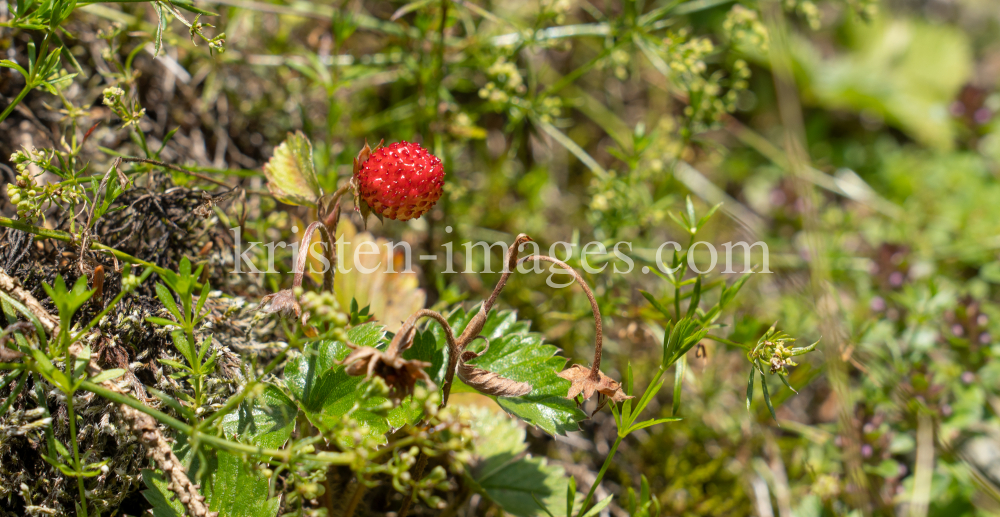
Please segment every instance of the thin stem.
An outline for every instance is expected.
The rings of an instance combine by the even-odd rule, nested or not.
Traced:
[[[10,114],[13,110],[24,98],[33,88],[33,86],[29,80],[28,82],[2,113],[0,113],[0,122],[3,122]]]
[[[405,498],[397,515],[397,517],[406,517],[408,514],[417,490],[417,486],[415,484],[411,489],[410,493]],[[415,476],[413,478],[417,484],[419,483],[422,477],[428,462],[428,457],[422,450],[417,461]]]
[[[202,180],[210,182],[228,189],[233,187],[219,180],[188,170],[184,168],[157,160],[146,158],[122,156],[121,161],[129,163],[142,163],[155,165],[193,176]],[[143,135],[140,130],[137,134]],[[145,137],[142,136],[143,142],[145,142]],[[148,153],[149,150],[143,150]]]
[[[263,448],[232,441],[212,435],[198,433],[193,427],[157,410],[150,408],[141,402],[129,396],[118,393],[88,381],[82,381],[80,387],[115,402],[129,406],[154,418],[164,424],[188,436],[192,439],[198,439],[214,447],[228,452],[243,453],[287,463],[294,456],[304,461],[314,461],[320,463],[349,465],[355,456],[349,453],[333,453],[329,452],[312,454],[293,454],[291,450],[284,450]]]
[[[328,206],[334,204],[333,210],[329,212],[319,214],[319,219],[324,221],[324,223],[331,234],[335,235],[336,231],[336,227],[340,216],[340,201],[343,195],[351,189],[351,182],[349,181],[339,187],[336,191],[323,201],[323,205]]]
[[[86,327],[75,334],[71,340],[73,342],[77,341],[91,329],[99,323],[101,319],[107,315],[112,310],[113,310],[125,295],[129,294],[131,290],[122,289],[108,306],[103,309],[101,313],[94,317]],[[138,283],[140,284],[146,281],[153,271],[152,269],[147,268],[140,277]]]
[[[595,355],[591,371],[591,377],[598,380],[600,373],[600,365],[602,353],[603,335],[602,320],[599,307],[592,291],[589,286],[579,273],[573,268],[561,260],[552,257],[539,255],[534,255],[518,260],[518,265],[529,260],[535,260],[551,262],[564,268],[573,276],[575,280],[583,289],[590,303],[595,323]]]
[[[77,239],[74,235],[61,231],[48,229],[28,224],[19,220],[15,220],[5,217],[0,217],[0,226],[6,227],[33,234],[40,237],[49,238],[72,244],[76,243]],[[113,248],[96,242],[90,242],[90,248],[98,250],[105,250],[109,252],[114,256],[126,262],[151,268],[155,272],[162,275],[166,273],[166,269]],[[200,283],[195,286],[200,288]]]
[[[447,319],[439,313],[428,309],[421,309],[412,314],[403,324],[386,350],[385,355],[392,357],[398,356],[404,350],[409,347],[412,342],[412,335],[415,324],[420,318],[427,317],[434,319],[443,327],[448,345],[448,365],[444,385],[442,389],[442,399],[441,408],[446,406],[458,364],[463,348],[455,337],[452,329]]]
[[[73,400],[73,393],[65,393],[67,402],[67,409],[69,421],[70,434],[74,463],[74,468],[81,502],[81,506],[83,517],[87,517],[87,506],[86,493],[79,453],[78,441],[76,432],[75,415]],[[73,364],[75,360],[69,362]]]
[[[238,406],[253,391],[260,382],[255,379],[249,383],[242,389],[240,393],[230,398],[223,407],[202,421],[197,426],[198,429],[206,429],[213,422],[217,419],[227,414]],[[262,373],[258,378],[262,378],[266,376],[284,361],[291,348],[287,348],[279,353],[264,369]]]
[[[324,271],[323,289],[332,293],[334,284],[334,273],[336,266],[336,252],[335,243],[331,238],[331,233],[323,221],[315,221],[308,226],[304,232],[298,252],[297,259],[294,271],[293,288],[298,288],[302,286],[305,271],[311,248],[313,233],[318,229],[327,247],[327,257],[331,264]]]
[[[343,517],[352,517],[354,514],[364,494],[368,490],[361,477],[358,478],[358,483],[343,513]]]
[[[489,313],[514,270],[517,264],[517,253],[521,244],[533,240],[524,233],[518,235],[514,242],[509,247],[506,253],[504,268],[500,279],[490,296],[483,304],[480,310],[471,320],[457,340],[459,347],[463,350],[471,341],[477,337],[484,327],[487,317]]]
[[[578,517],[582,517],[584,514],[597,488],[601,482],[612,461],[613,458],[623,438],[622,436],[618,436],[615,441],[608,454],[603,465],[589,491],[581,507]]]

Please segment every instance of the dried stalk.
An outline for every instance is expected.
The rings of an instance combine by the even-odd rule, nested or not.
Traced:
[[[584,291],[590,303],[595,323],[595,355],[591,370],[591,376],[596,380],[600,372],[600,365],[602,353],[603,337],[603,331],[601,314],[596,299],[587,283],[576,270],[564,262],[555,258],[549,256],[533,255],[522,259],[517,262],[518,266],[523,263],[530,260],[546,261],[558,265],[567,270],[574,278]]]
[[[48,313],[36,299],[26,290],[22,288],[17,280],[10,276],[0,267],[0,289],[17,299],[24,305],[37,317],[45,331],[50,334],[55,333],[59,327],[59,323],[58,319]]]
[[[502,275],[490,296],[483,304],[479,312],[474,316],[458,339],[458,343],[460,350],[464,350],[472,340],[478,336],[484,327],[488,315],[516,266],[518,248],[524,243],[533,240],[527,235],[522,233],[518,235],[514,242],[509,247],[506,253]]]
[[[598,304],[589,286],[576,270],[564,262],[552,257],[535,255],[519,260],[518,265],[529,260],[547,261],[558,265],[567,270],[583,289],[590,302],[595,322],[595,354],[593,364],[589,370],[581,365],[574,365],[558,374],[561,378],[571,381],[571,386],[567,395],[568,399],[575,399],[581,392],[586,400],[591,398],[595,393],[599,394],[599,403],[594,412],[599,411],[609,399],[615,402],[622,402],[633,397],[625,394],[620,383],[603,374],[600,370],[603,342],[602,321]]]

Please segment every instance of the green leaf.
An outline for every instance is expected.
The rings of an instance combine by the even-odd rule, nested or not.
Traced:
[[[696,279],[693,289],[691,299],[689,303],[687,314],[687,318],[693,318],[696,316],[698,307],[700,301],[702,286],[702,277],[700,274]]]
[[[43,282],[43,288],[52,300],[58,310],[60,321],[67,322],[63,325],[68,325],[76,311],[85,303],[90,299],[94,291],[86,291],[87,281],[86,275],[79,277],[75,283],[72,289],[67,289],[62,275],[57,276],[52,286]]]
[[[573,515],[575,504],[577,486],[575,478],[571,476],[568,481],[567,490],[566,501],[567,507],[566,511],[566,515],[569,516]]]
[[[680,408],[680,404],[683,380],[686,368],[686,361],[683,357],[674,364],[676,364],[672,406],[672,415],[678,415]]]
[[[163,318],[153,317],[147,317],[146,320],[147,322],[162,326],[178,326],[178,323],[176,321],[168,320]]]
[[[409,13],[425,7],[436,0],[415,0],[397,9],[390,18],[390,20],[394,21]]]
[[[761,380],[762,390],[766,405],[773,419],[777,422],[776,414],[775,413],[769,393],[766,380],[762,373]]]
[[[753,392],[754,380],[756,369],[752,367],[751,370],[748,382],[746,396],[746,404],[748,412],[750,411],[753,397]]]
[[[421,415],[405,401],[386,414],[384,406],[387,401],[384,397],[363,397],[364,390],[358,388],[364,381],[364,377],[348,375],[338,363],[350,353],[350,349],[343,343],[335,341],[312,342],[304,348],[303,353],[290,359],[286,366],[284,383],[292,399],[303,411],[311,423],[323,429],[331,429],[340,424],[346,415],[367,426],[369,436],[378,436],[419,419]],[[350,342],[358,346],[372,346],[384,350],[388,343],[382,326],[371,323],[351,328],[347,335]],[[421,342],[421,350],[428,345],[423,342],[430,338],[419,335],[414,339]]]
[[[143,491],[143,495],[152,507],[152,513],[154,517],[181,517],[186,515],[186,510],[180,500],[167,487],[168,483],[163,478],[161,474],[149,469],[144,469],[141,471],[144,484],[148,489]]]
[[[222,420],[222,426],[225,433],[230,436],[234,435],[257,446],[276,449],[283,447],[293,431],[298,410],[292,400],[276,386],[268,384],[260,395],[252,400],[244,400],[237,410],[225,415]]]
[[[154,286],[157,296],[161,302],[170,313],[170,314],[174,316],[176,322],[183,322],[184,320],[174,298],[172,293],[161,283],[157,282]]]
[[[666,318],[671,319],[672,317],[668,309],[661,304],[653,295],[643,290],[638,291],[649,301],[652,306]]]
[[[124,375],[125,371],[124,369],[111,369],[109,370],[105,370],[96,376],[89,379],[92,383],[98,384],[108,380],[114,379]]]
[[[528,444],[524,443],[525,431],[523,426],[499,413],[483,408],[469,408],[473,412],[474,450],[477,459],[466,474],[469,484],[474,490],[498,505],[507,513],[520,517],[541,517],[547,515],[564,517],[567,504],[566,495],[572,492],[574,499],[579,498],[575,491],[569,492],[570,481],[561,467],[547,465],[545,458],[536,458],[524,453]]]
[[[157,18],[157,22],[154,37],[154,57],[158,56],[160,50],[162,46],[162,35],[166,25],[166,21],[162,4],[158,1],[152,2]]]
[[[560,435],[579,429],[578,422],[588,417],[572,401],[565,398],[571,383],[556,374],[565,367],[566,358],[555,355],[560,349],[551,345],[543,344],[543,338],[540,334],[529,332],[530,323],[516,318],[515,311],[492,311],[488,316],[481,335],[489,340],[489,349],[481,356],[469,363],[514,381],[525,382],[532,386],[532,391],[524,396],[494,398],[504,410],[539,428],[552,435]],[[450,315],[448,319],[457,335],[461,333],[478,309],[468,312],[460,308]],[[431,330],[442,348],[445,341],[443,330],[434,325]],[[457,379],[454,391],[471,390]]]
[[[268,480],[258,470],[253,470],[237,456],[219,451],[217,457],[217,467],[213,473],[210,466],[211,489],[205,494],[210,510],[219,512],[219,517],[233,516],[248,517],[274,517],[278,512],[280,505],[280,497],[268,499]]]
[[[268,180],[268,187],[273,195],[281,202],[294,205],[316,206],[317,200],[323,195],[317,179],[313,159],[313,153],[310,141],[300,130],[293,134],[289,133],[285,141],[274,150],[274,155],[263,168],[265,174]]]
[[[673,422],[682,420],[682,418],[676,417],[664,417],[666,418],[653,419],[643,422],[634,425],[627,430],[625,434],[629,434],[635,431],[647,428],[659,424]]]
[[[609,495],[598,502],[589,510],[582,517],[594,517],[598,515],[603,509],[609,505],[614,495]]]
[[[219,517],[274,517],[278,512],[281,500],[277,497],[268,500],[268,479],[237,456],[224,452],[208,451],[208,465],[200,465],[200,459],[196,457],[188,472],[199,472],[204,466],[204,476],[202,480],[203,494],[211,511],[217,511]],[[145,468],[142,472],[143,480],[148,489],[142,493],[152,506],[153,517],[182,517],[187,513],[178,499],[168,488],[160,473]]]

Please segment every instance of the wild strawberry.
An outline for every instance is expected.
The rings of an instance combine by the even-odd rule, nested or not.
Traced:
[[[365,158],[366,154],[363,150],[355,167],[355,182],[358,194],[373,212],[388,218],[403,221],[419,217],[431,209],[441,196],[443,187],[445,174],[441,161],[418,144],[404,141],[377,148]]]

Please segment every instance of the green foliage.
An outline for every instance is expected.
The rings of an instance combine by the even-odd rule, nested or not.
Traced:
[[[497,2],[250,2],[210,11],[187,0],[95,3],[70,0],[16,0],[4,13],[3,129],[9,161],[0,263],[60,322],[48,335],[34,305],[0,289],[5,316],[0,367],[0,515],[38,513],[89,515],[118,511],[146,460],[119,414],[124,403],[156,419],[213,508],[223,515],[430,513],[596,516],[607,509],[632,515],[747,516],[771,504],[774,515],[988,515],[1000,508],[1000,477],[987,459],[996,456],[1000,268],[996,260],[1000,98],[989,63],[996,62],[995,12],[977,2],[955,3],[944,16],[928,3],[878,15],[872,1]],[[344,186],[361,142],[416,140],[442,158],[448,173],[445,195],[431,214],[416,222],[368,227],[379,238],[411,241],[415,256],[443,243],[529,233],[541,246],[569,240],[568,263],[583,266],[582,243],[628,241],[637,271],[587,273],[606,325],[602,371],[634,399],[577,407],[558,372],[591,349],[590,308],[574,288],[554,291],[527,275],[511,281],[469,352],[487,351],[468,364],[533,387],[527,396],[493,399],[507,414],[550,435],[577,433],[554,441],[493,413],[465,411],[462,398],[439,407],[449,375],[448,346],[438,323],[417,327],[400,358],[420,362],[429,379],[396,401],[383,371],[368,379],[344,371],[350,344],[386,352],[399,318],[385,308],[431,301],[460,334],[476,312],[455,304],[485,296],[494,277],[454,276],[444,258],[422,264],[408,288],[340,275],[372,305],[342,310],[333,292],[314,292],[308,280],[288,298],[298,318],[251,318],[241,307],[290,285],[288,249],[273,252],[278,272],[235,276],[222,245],[239,226],[245,242],[297,240],[296,230],[329,208],[323,195]],[[706,262],[691,246],[696,240],[766,242],[775,274],[697,275],[689,264]],[[187,511],[154,470],[141,471],[154,515],[182,515]],[[586,496],[551,457],[598,474]],[[653,263],[656,246],[675,238],[688,246]],[[794,347],[791,336],[825,336],[823,346]],[[603,481],[605,489],[625,487],[591,505]],[[104,266],[103,292],[89,270]],[[249,253],[258,265],[269,258],[259,246]],[[471,492],[483,496],[477,508],[466,507]],[[475,391],[456,379],[451,393]]]
[[[348,375],[338,362],[344,359],[350,352],[343,342],[320,341],[307,345],[300,355],[291,358],[285,368],[284,384],[290,395],[312,424],[322,429],[330,430],[338,428],[347,414],[364,426],[361,433],[377,442],[385,443],[385,434],[390,430],[415,421],[421,414],[409,412],[410,406],[405,403],[394,409],[386,398],[372,395],[367,389],[363,378]],[[385,347],[385,331],[380,325],[370,323],[352,328],[347,335],[349,341],[359,346]]]
[[[275,149],[273,158],[264,166],[264,172],[268,180],[268,186],[274,196],[280,201],[287,204],[298,205],[315,206],[322,195],[322,191],[319,185],[313,160],[313,150],[310,140],[301,132],[292,133]]]
[[[494,397],[497,403],[507,412],[553,435],[574,431],[578,429],[578,422],[587,416],[565,397],[570,383],[555,374],[565,366],[566,359],[555,355],[558,347],[543,344],[542,335],[529,332],[528,322],[518,320],[514,311],[493,311],[488,316],[481,334],[490,345],[487,351],[470,363],[478,367],[518,382],[526,382],[532,386],[532,392],[520,397]],[[478,309],[469,311],[459,308],[448,317],[456,333],[461,333]],[[444,350],[444,335],[437,327],[433,331],[440,347]],[[456,393],[464,388],[456,387]]]
[[[268,498],[269,490],[268,479],[257,469],[250,466],[237,455],[220,452],[205,466],[203,475],[206,501],[210,509],[218,512],[219,517],[275,517],[278,513],[281,502],[279,498]],[[169,489],[161,474],[146,469],[142,471],[143,481],[147,488],[143,493],[153,506],[152,510],[154,517],[179,517],[187,515],[185,508]]]
[[[225,434],[238,437],[260,447],[277,449],[282,448],[291,436],[295,426],[295,420],[298,414],[298,406],[277,386],[268,384],[263,386],[262,392],[250,401],[243,401],[237,410],[226,414],[220,421]]]
[[[544,458],[533,458],[530,454],[526,454],[525,431],[523,427],[495,412],[480,410],[475,413],[473,428],[478,437],[474,443],[476,460],[468,476],[474,489],[500,506],[508,513],[521,517],[567,516],[572,513],[565,513],[568,480],[562,468],[548,465]]]

